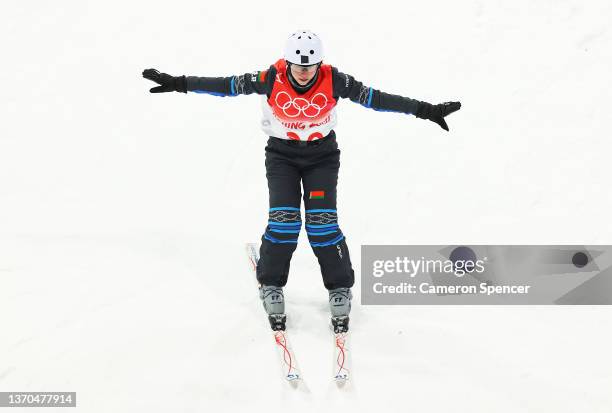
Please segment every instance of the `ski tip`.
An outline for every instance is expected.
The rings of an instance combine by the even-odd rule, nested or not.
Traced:
[[[258,250],[259,249],[257,244],[255,243],[246,243],[245,245],[245,249],[249,255],[253,255],[257,254]]]
[[[299,374],[295,373],[291,373],[286,375],[286,380],[291,382],[292,381],[297,381],[301,380],[301,376]]]
[[[336,375],[334,378],[334,382],[336,383],[337,387],[341,388],[345,386],[349,383],[349,376],[347,375]]]
[[[258,250],[257,244],[253,243],[247,243],[245,244],[245,248],[247,255],[247,257],[251,266],[252,271],[255,272],[256,270],[259,259]]]

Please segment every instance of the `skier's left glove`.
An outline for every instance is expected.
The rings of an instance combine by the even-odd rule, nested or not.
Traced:
[[[155,69],[145,69],[142,73],[143,77],[149,80],[151,80],[161,85],[150,89],[150,93],[177,92],[187,93],[185,76],[174,77],[170,75],[165,73],[161,73]]]
[[[449,132],[449,128],[444,118],[445,117],[461,108],[461,102],[447,102],[439,104],[433,105],[429,103],[425,102],[420,102],[419,107],[416,114],[415,114],[418,118],[427,119],[436,123],[445,130]]]

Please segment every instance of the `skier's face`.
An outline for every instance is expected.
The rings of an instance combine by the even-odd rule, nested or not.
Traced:
[[[294,79],[301,85],[305,85],[314,77],[316,73],[318,68],[318,64],[307,66],[302,66],[295,64],[290,65],[291,73]]]

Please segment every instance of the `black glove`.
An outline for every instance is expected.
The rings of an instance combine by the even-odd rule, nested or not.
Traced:
[[[462,104],[459,102],[447,102],[435,105],[430,104],[425,102],[421,102],[417,111],[416,116],[423,119],[427,119],[432,121],[436,123],[441,126],[444,130],[449,131],[449,129],[444,117],[460,109]]]
[[[187,92],[186,87],[186,83],[185,76],[175,77],[165,73],[161,73],[155,69],[146,69],[142,72],[142,76],[147,79],[156,82],[161,86],[154,87],[150,89],[150,93],[174,92],[175,91],[185,93]]]

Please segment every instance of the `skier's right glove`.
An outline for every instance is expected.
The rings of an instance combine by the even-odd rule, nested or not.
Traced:
[[[445,130],[450,131],[444,117],[460,109],[462,104],[459,102],[447,102],[439,104],[433,105],[429,103],[425,102],[420,102],[416,115],[418,118],[427,119],[436,123]]]
[[[161,73],[155,69],[145,69],[142,73],[143,77],[149,80],[151,80],[161,85],[150,89],[150,93],[177,92],[187,93],[185,76],[175,77],[165,73]]]

